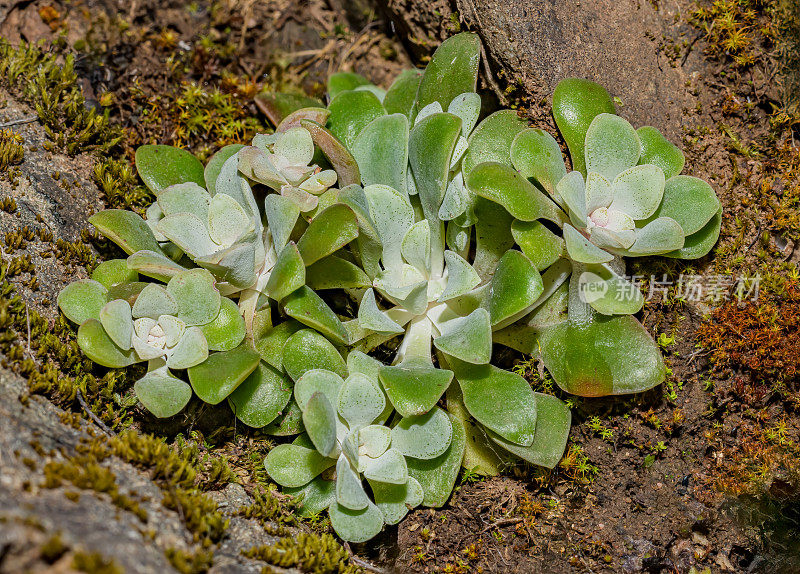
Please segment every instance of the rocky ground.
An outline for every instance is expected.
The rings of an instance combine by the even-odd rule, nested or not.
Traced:
[[[2,256],[0,305],[0,572],[244,572],[269,571],[350,572],[363,568],[393,572],[797,572],[800,568],[800,420],[797,378],[800,297],[797,290],[800,181],[796,97],[797,4],[786,0],[568,2],[377,1],[224,1],[194,2],[34,1],[0,3],[0,35],[12,45],[42,41],[44,50],[25,56],[6,46],[0,56],[0,121],[9,132],[0,134],[0,233]],[[187,147],[202,157],[229,142],[246,141],[265,126],[250,99],[262,87],[320,94],[331,70],[352,69],[385,86],[400,69],[422,63],[443,37],[467,26],[480,32],[491,65],[484,68],[482,87],[498,101],[516,107],[539,127],[553,130],[547,98],[558,79],[575,74],[602,82],[617,99],[620,112],[636,125],[656,125],[686,151],[688,172],[713,182],[726,210],[720,245],[708,258],[688,264],[646,259],[628,271],[643,276],[646,291],[655,277],[762,275],[760,299],[752,304],[716,298],[685,302],[673,290],[649,300],[640,318],[663,347],[671,371],[665,384],[639,397],[573,401],[573,428],[568,452],[558,469],[550,474],[520,466],[490,480],[465,472],[451,501],[441,510],[420,509],[367,545],[345,549],[329,536],[325,523],[297,521],[291,513],[291,501],[273,491],[260,463],[272,444],[269,438],[235,424],[228,411],[195,404],[166,424],[150,418],[131,401],[132,374],[108,372],[86,364],[53,303],[58,290],[114,251],[87,226],[87,217],[105,206],[140,208],[147,196],[128,166],[136,145],[162,142]],[[537,388],[558,393],[527,357],[508,356]],[[88,124],[92,110],[108,113],[108,123]],[[75,76],[63,73],[66,53],[74,54]]]

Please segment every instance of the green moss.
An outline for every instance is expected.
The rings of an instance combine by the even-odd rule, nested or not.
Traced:
[[[99,113],[96,109],[87,106],[81,91],[76,83],[77,77],[74,71],[74,57],[68,53],[61,61],[59,52],[45,52],[41,46],[22,43],[16,48],[4,40],[0,44],[0,78],[11,92],[33,106],[49,137],[56,146],[71,155],[88,151],[106,153],[122,141],[123,133],[121,129],[110,122],[108,112]]]
[[[271,489],[260,487],[253,492],[254,503],[249,506],[242,509],[239,514],[246,518],[252,518],[257,520],[263,524],[297,525],[298,521],[294,511],[296,505],[294,497],[281,494]]]
[[[112,559],[106,558],[98,553],[91,553],[79,551],[74,554],[71,567],[80,572],[84,572],[87,574],[124,574],[124,570]]]
[[[168,548],[165,552],[166,557],[174,568],[181,574],[198,574],[207,572],[213,563],[213,554],[211,551],[201,550],[194,552],[187,552],[183,550],[174,548]]]
[[[154,196],[145,186],[141,185],[138,178],[130,164],[126,161],[112,158],[103,158],[95,166],[93,172],[93,179],[103,193],[109,207],[120,209],[128,209],[143,214],[145,209],[154,201]]]
[[[20,164],[23,160],[24,156],[23,138],[19,135],[8,129],[0,130],[0,171],[6,171],[11,166]]]
[[[60,533],[57,533],[52,536],[40,547],[39,554],[41,559],[48,564],[52,564],[59,560],[69,549],[62,539]]]
[[[296,567],[312,574],[356,574],[364,570],[351,562],[349,555],[333,536],[326,534],[320,535],[303,532],[281,538],[274,546],[259,546],[250,549],[242,553],[247,557],[263,561],[271,565],[287,568]],[[267,573],[271,571],[268,567],[262,572]]]

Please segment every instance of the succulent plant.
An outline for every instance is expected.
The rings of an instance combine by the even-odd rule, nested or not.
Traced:
[[[476,36],[464,32],[444,41],[425,70],[407,70],[385,91],[353,73],[335,73],[328,81],[329,103],[285,94],[260,94],[255,102],[276,126],[274,134],[258,134],[250,144],[223,147],[204,167],[191,153],[167,146],[141,146],[135,156],[140,177],[157,198],[143,217],[130,211],[104,210],[89,220],[129,256],[101,263],[89,278],[65,287],[58,302],[66,317],[79,324],[78,343],[91,360],[112,368],[148,360],[148,373],[133,386],[142,404],[159,418],[177,414],[194,395],[210,405],[226,401],[240,421],[278,437],[297,437],[272,449],[264,463],[272,479],[301,499],[301,513],[314,514],[328,509],[333,527],[343,539],[363,542],[404,517],[410,507],[445,505],[462,466],[489,475],[520,459],[552,469],[563,455],[572,419],[568,407],[555,396],[535,392],[523,377],[492,364],[495,343],[538,356],[562,390],[585,397],[638,392],[663,382],[665,369],[657,345],[632,314],[642,308],[643,296],[625,277],[624,257],[655,255],[696,259],[711,250],[719,233],[721,207],[710,185],[682,174],[684,155],[653,127],[635,129],[617,115],[608,92],[586,80],[563,80],[553,95],[554,118],[569,148],[574,171],[568,173],[557,140],[506,109],[481,118],[481,99],[476,92],[480,47]],[[378,353],[391,358],[386,365],[372,357]]]
[[[396,524],[413,508],[421,504],[424,498],[423,488],[407,462],[407,457],[427,462],[443,454],[449,449],[453,433],[451,420],[443,410],[436,408],[422,416],[402,418],[392,429],[384,424],[392,410],[378,380],[379,361],[353,349],[344,368],[349,374],[343,379],[341,357],[331,357],[339,372],[312,367],[320,361],[309,361],[294,372],[294,399],[300,407],[305,433],[300,435],[291,443],[277,446],[267,456],[265,463],[269,475],[289,492],[301,498],[301,511],[308,516],[328,509],[333,528],[344,539],[357,542],[368,540],[380,532],[384,524]],[[362,484],[364,478],[368,481],[374,500],[370,499]],[[296,355],[283,359],[296,365],[304,361]],[[454,483],[456,476],[452,472],[450,478]],[[294,353],[294,345],[287,346]],[[335,475],[327,476],[335,469]]]

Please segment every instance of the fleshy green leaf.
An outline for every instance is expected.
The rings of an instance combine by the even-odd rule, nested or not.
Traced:
[[[469,190],[477,195],[502,205],[514,218],[524,221],[533,221],[539,219],[547,219],[557,224],[561,223],[564,219],[563,214],[554,202],[515,170],[509,166],[494,162],[487,162],[477,165],[467,176],[466,184]]]
[[[378,457],[370,460],[364,471],[364,477],[371,481],[400,485],[405,484],[408,480],[408,472],[405,458],[400,452],[391,448]]]
[[[376,536],[381,530],[383,526],[383,514],[371,501],[365,509],[355,511],[346,508],[335,501],[329,508],[331,524],[337,534],[344,540],[356,543],[364,542]]]
[[[464,294],[476,287],[480,282],[480,277],[477,272],[467,261],[457,254],[449,250],[444,252],[444,257],[448,274],[448,278],[447,283],[438,301],[446,301]]]
[[[386,113],[379,99],[372,93],[368,91],[345,91],[333,98],[328,107],[331,113],[328,119],[327,127],[334,136],[348,149],[352,149],[356,139],[363,129],[376,118]]]
[[[702,229],[714,216],[720,209],[720,202],[711,186],[703,180],[695,177],[679,175],[666,180],[662,201],[651,217],[651,221],[661,217],[668,217],[678,222],[686,236],[696,233]]]
[[[193,269],[173,277],[169,282],[166,289],[174,298],[177,302],[178,308],[177,316],[188,325],[203,325],[214,320],[219,313],[221,302],[221,296],[215,285],[215,280],[211,273],[204,269]]]
[[[434,338],[433,342],[437,349],[449,355],[468,363],[481,364],[487,363],[491,360],[492,348],[492,334],[490,314],[486,309],[478,308],[465,317],[456,318],[445,323],[442,334],[438,337]],[[499,277],[495,274],[495,280]]]
[[[418,89],[416,107],[417,112],[436,100],[445,111],[455,97],[465,92],[476,92],[477,79],[480,56],[480,41],[475,34],[464,32],[453,36],[444,41],[435,52],[427,66]]]
[[[492,325],[496,325],[508,318],[526,309],[536,301],[543,291],[542,277],[528,258],[520,252],[515,250],[509,250],[500,260],[493,276],[489,296],[488,308]]]
[[[605,89],[597,83],[582,79],[574,78],[568,78],[561,81],[556,87],[553,95],[552,112],[560,132],[569,147],[573,170],[580,172],[585,176],[587,172],[585,160],[585,142],[587,130],[595,117],[602,113],[614,114],[616,111],[611,97]]]
[[[478,198],[475,205],[475,210],[478,220],[475,227],[476,241],[476,249],[473,267],[483,281],[489,280],[493,274],[500,259],[515,243],[510,229],[513,218],[501,205],[482,198]]]
[[[288,436],[297,434],[303,431],[302,418],[302,412],[294,400],[290,400],[287,406],[275,420],[263,428],[266,434],[277,436]]]
[[[432,459],[444,453],[450,444],[453,432],[450,420],[444,410],[435,406],[430,412],[419,416],[403,417],[392,430],[392,446],[406,456],[421,459]]]
[[[281,251],[272,270],[268,281],[265,287],[266,293],[273,299],[281,301],[290,294],[304,285],[306,277],[306,270],[304,262],[297,247],[293,242],[289,242]]]
[[[337,289],[353,289],[370,287],[371,283],[369,278],[360,267],[335,255],[331,255],[320,260],[306,268],[306,284],[313,290]]]
[[[650,222],[643,228],[638,230],[635,242],[627,251],[627,255],[645,256],[666,253],[683,247],[685,240],[683,230],[679,224],[674,220],[668,217],[660,217]]]
[[[402,266],[402,239],[414,222],[414,211],[407,198],[397,190],[383,185],[373,185],[364,189],[364,193],[368,206],[369,216],[376,232],[377,236],[383,247],[382,260],[385,268],[394,269]]]
[[[520,445],[528,446],[532,443],[537,422],[536,400],[528,382],[518,374],[500,369],[492,365],[472,365],[451,359],[450,365],[454,370],[462,391],[464,404],[471,415],[481,424],[497,433],[505,439]],[[509,405],[514,405],[513,410],[509,410]]]
[[[637,313],[643,307],[644,299],[639,288],[624,277],[620,276],[601,266],[591,266],[591,271],[583,272],[579,279],[579,286],[584,303],[588,303],[597,311],[604,315],[627,314]]]
[[[343,247],[358,236],[358,222],[353,210],[346,205],[339,203],[329,207],[314,217],[309,226],[297,244],[297,248],[306,265],[310,265]]]
[[[286,341],[283,347],[283,368],[295,382],[306,372],[313,369],[324,369],[329,370],[344,378],[348,375],[347,365],[336,349],[325,337],[310,329],[303,329],[291,335]]]
[[[644,126],[636,130],[640,140],[641,146],[641,152],[639,160],[639,164],[651,164],[660,167],[664,173],[667,180],[679,174],[683,169],[685,162],[685,157],[679,148],[667,140],[656,128],[649,126]]]
[[[650,165],[641,165],[624,170],[613,181],[613,200],[610,208],[622,211],[637,220],[645,219],[651,216],[661,202],[663,196],[665,184],[664,175],[659,167]]]
[[[142,145],[137,148],[135,155],[135,162],[138,173],[145,184],[156,196],[164,189],[177,183],[194,182],[201,186],[205,186],[204,168],[201,162],[188,151],[167,145]]]
[[[699,231],[685,238],[685,242],[682,248],[663,255],[667,257],[683,259],[697,259],[707,254],[715,245],[719,237],[721,225],[722,213],[721,208],[704,227]]]
[[[346,345],[347,339],[347,332],[341,321],[325,302],[306,285],[293,292],[283,300],[285,313],[300,322],[319,331],[336,342]]]
[[[403,328],[394,321],[384,312],[378,307],[373,289],[368,289],[365,292],[358,309],[358,321],[361,327],[380,333],[403,333]]]
[[[178,304],[173,296],[163,287],[159,285],[151,283],[146,286],[140,293],[132,307],[132,315],[135,319],[146,317],[157,319],[162,315],[178,315]]]
[[[91,279],[98,282],[108,289],[117,284],[136,282],[139,280],[138,273],[134,270],[128,267],[128,262],[124,259],[111,259],[100,263],[92,272]]]
[[[208,227],[210,236],[214,242],[222,246],[229,246],[247,231],[251,223],[249,217],[242,206],[233,198],[223,193],[218,193],[211,199],[208,216]]]
[[[99,314],[99,319],[106,332],[115,344],[123,350],[127,350],[131,348],[131,344],[133,332],[133,323],[130,304],[126,300],[117,299],[108,302],[101,310]]]
[[[383,412],[386,402],[384,395],[377,383],[365,375],[358,373],[354,373],[349,376],[340,390],[338,400],[338,410],[348,423],[351,429],[370,424]]]
[[[212,196],[216,193],[215,186],[217,178],[225,162],[242,148],[245,147],[241,144],[231,144],[225,146],[215,153],[208,162],[204,170],[204,178],[207,190]]]
[[[486,162],[496,162],[510,167],[512,164],[510,152],[513,140],[518,134],[527,128],[527,122],[519,117],[515,110],[500,110],[485,118],[474,130],[469,139],[469,146],[462,160],[462,168],[465,179],[476,165]]]
[[[242,341],[246,333],[246,328],[244,320],[239,311],[238,307],[234,302],[227,298],[222,298],[219,312],[216,318],[212,321],[203,325],[200,327],[208,344],[209,350],[216,351],[225,351],[230,350],[238,346]]]
[[[410,227],[403,238],[401,245],[401,249],[402,255],[406,262],[415,267],[423,273],[428,273],[430,269],[431,258],[430,231],[430,226],[427,220],[423,219]]]
[[[329,76],[328,80],[327,89],[328,95],[331,100],[341,93],[346,91],[353,90],[360,86],[370,85],[370,82],[366,78],[359,74],[351,72],[337,72]]]
[[[337,404],[339,395],[344,382],[342,378],[337,374],[323,368],[315,368],[304,373],[296,382],[294,389],[294,397],[301,410],[305,410],[308,403],[315,393],[320,393],[326,396],[330,404],[335,407]]]
[[[455,421],[454,416],[450,415],[452,438],[450,444],[444,453],[434,458],[426,460],[413,458],[407,458],[408,474],[419,482],[424,492],[423,502],[425,506],[438,508],[443,506],[449,498],[452,492],[461,467],[465,452],[466,436],[463,427]],[[378,496],[376,492],[376,501]]]
[[[397,113],[378,117],[371,121],[361,132],[353,143],[352,152],[357,162],[364,187],[374,184],[383,184],[402,192],[406,189],[405,181],[408,158],[408,136],[409,130],[408,119],[405,115]]]
[[[326,123],[330,113],[325,107],[305,107],[294,111],[281,120],[275,131],[278,133],[286,132],[294,128],[301,127],[302,120],[310,120],[318,123],[322,125]]]
[[[214,405],[219,403],[231,394],[258,366],[260,359],[259,355],[244,344],[232,350],[214,353],[204,362],[188,369],[189,380],[195,392],[204,402]]]
[[[568,321],[542,330],[539,340],[542,358],[545,365],[559,386],[567,392],[581,396],[600,396],[640,392],[656,386],[664,380],[665,370],[660,350],[642,325],[631,315],[618,315],[613,317],[595,316],[590,321],[581,323]]]
[[[77,324],[81,324],[88,319],[99,319],[101,311],[108,301],[108,289],[99,282],[92,279],[82,279],[69,284],[60,291],[57,297],[57,304],[66,317],[71,321]]]
[[[176,263],[171,259],[159,253],[146,250],[142,250],[134,253],[129,256],[126,263],[129,269],[133,272],[137,272],[160,281],[168,282],[171,278],[180,273],[187,271],[185,267]]]
[[[518,133],[511,144],[510,155],[514,167],[525,178],[535,178],[550,195],[555,195],[556,185],[566,174],[566,169],[559,145],[553,136],[539,129],[530,128]]]
[[[202,331],[199,327],[188,327],[174,348],[172,354],[167,361],[167,367],[177,369],[186,369],[192,367],[201,363],[207,359],[209,355],[207,343]]]
[[[555,467],[562,458],[568,439],[571,422],[571,414],[569,409],[564,403],[554,396],[540,393],[534,393],[536,401],[537,419],[534,441],[530,446],[525,447],[509,442],[489,429],[489,437],[496,443],[505,449],[526,461],[551,469]]]
[[[303,487],[291,488],[285,488],[284,492],[293,496],[298,500],[298,514],[302,517],[308,517],[318,514],[335,502],[335,481],[325,479],[321,477],[317,477]]]
[[[422,120],[414,126],[409,135],[409,161],[423,209],[430,223],[434,223],[446,191],[450,163],[454,148],[461,131],[461,120],[457,116],[445,113],[431,115]],[[437,244],[432,239],[432,245]]]
[[[270,477],[277,483],[285,487],[301,487],[308,483],[321,473],[335,464],[336,460],[322,456],[316,450],[292,444],[281,444],[271,450],[265,460],[265,467]]]
[[[187,254],[194,258],[210,255],[222,248],[212,240],[207,227],[207,222],[200,219],[195,215],[190,213],[176,213],[160,220],[157,225],[157,230],[165,236]]]
[[[336,493],[337,503],[341,506],[353,511],[363,510],[371,503],[364,490],[360,478],[348,461],[346,457],[342,456],[337,460],[336,471]]]
[[[209,205],[212,199],[210,194],[203,188],[195,183],[191,182],[187,183],[177,184],[163,190],[159,195],[157,202],[158,207],[162,210],[162,215],[167,216],[179,213],[192,213],[203,221],[207,221],[209,213]]]
[[[159,418],[167,418],[173,416],[182,410],[192,397],[192,389],[187,383],[170,374],[166,369],[160,369],[148,373],[134,383],[134,391],[139,400],[150,413]]]
[[[402,72],[397,76],[387,92],[383,102],[383,104],[388,114],[402,113],[407,117],[411,116],[418,88],[422,78],[423,73],[421,70],[411,69]]]
[[[330,132],[321,125],[309,120],[301,120],[301,126],[307,129],[312,136],[314,143],[319,147],[334,169],[338,177],[339,185],[343,188],[349,185],[360,184],[361,179],[356,160],[344,145]]]
[[[229,403],[237,418],[246,425],[255,428],[261,428],[275,420],[287,406],[292,396],[292,389],[291,382],[280,373],[262,361],[257,367],[228,397]]]
[[[404,366],[384,366],[380,368],[379,377],[385,391],[394,408],[404,417],[410,417],[422,415],[431,411],[452,381],[453,375],[452,371],[424,366]]]
[[[77,337],[77,341],[81,349],[87,357],[96,363],[109,368],[121,368],[136,363],[137,359],[133,350],[122,350],[114,344],[103,328],[99,320],[92,318],[88,318],[79,326]]]
[[[610,181],[614,180],[619,174],[637,164],[641,150],[641,144],[635,130],[627,120],[610,113],[601,113],[593,119],[586,133],[585,154],[587,172],[598,172]]]
[[[303,425],[317,451],[326,456],[330,456],[336,447],[337,431],[337,416],[334,407],[325,395],[320,392],[314,392],[303,408]]]
[[[563,229],[565,243],[567,251],[571,259],[583,263],[607,263],[613,259],[612,255],[596,246],[577,230],[568,224],[564,224]]]
[[[118,209],[109,209],[98,212],[89,218],[89,222],[96,227],[100,233],[115,243],[129,255],[137,251],[146,250],[163,253],[151,230],[145,221],[137,214],[131,211]]]
[[[511,233],[523,253],[531,261],[538,271],[542,271],[552,265],[556,260],[565,255],[565,247],[564,240],[551,231],[539,221],[527,222],[516,220],[511,224]]]
[[[376,504],[380,510],[387,524],[397,524],[405,517],[410,508],[414,508],[424,501],[424,492],[422,487],[416,479],[410,478],[403,484],[390,484],[383,482],[376,482],[370,481]]]

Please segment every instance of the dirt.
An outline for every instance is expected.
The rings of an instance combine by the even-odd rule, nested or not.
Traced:
[[[657,125],[686,151],[688,173],[711,181],[725,207],[720,247],[700,262],[680,263],[646,259],[629,269],[649,281],[662,275],[766,274],[773,279],[764,286],[778,293],[779,279],[797,266],[792,252],[800,227],[785,218],[798,209],[790,190],[800,185],[800,172],[786,168],[800,162],[793,131],[769,126],[787,97],[777,88],[773,40],[755,43],[756,60],[742,67],[722,53],[687,16],[696,6],[686,0],[651,2],[544,3],[534,14],[525,2],[362,2],[269,0],[262,2],[95,1],[61,2],[36,0],[0,5],[0,35],[13,43],[23,40],[52,42],[62,35],[78,54],[76,67],[88,104],[104,107],[128,136],[114,155],[129,159],[140,143],[166,143],[188,147],[202,156],[233,140],[245,141],[265,125],[250,99],[260,88],[299,90],[322,97],[326,75],[335,70],[354,70],[385,87],[399,70],[424,61],[442,38],[465,26],[479,29],[492,65],[482,73],[481,86],[518,107],[536,125],[554,132],[547,97],[560,77],[577,74],[603,82],[620,101],[620,113],[639,125]],[[639,397],[575,400],[569,454],[553,474],[520,465],[491,480],[465,473],[444,509],[418,509],[372,542],[354,548],[357,554],[389,571],[404,572],[722,572],[799,572],[798,546],[800,486],[789,456],[800,440],[796,380],[745,378],[735,361],[722,368],[695,333],[721,301],[682,302],[672,293],[648,302],[641,319],[656,339],[660,336],[670,373],[666,384]],[[164,571],[164,546],[190,547],[176,515],[153,504],[147,525],[85,494],[78,510],[57,491],[18,495],[38,474],[21,461],[35,455],[19,445],[0,450],[6,456],[15,449],[14,482],[0,499],[0,571],[23,571],[25,544],[42,545],[54,531],[69,531],[76,516],[122,514],[121,524],[86,544],[100,551],[110,538],[137,531],[130,543],[144,547],[147,528],[173,530],[171,539],[158,538],[137,564],[131,557],[137,550],[119,549],[118,561],[130,571]],[[86,217],[103,204],[86,155],[75,159],[45,151],[36,128],[19,126],[28,148],[19,187],[3,182],[0,195],[19,199],[20,215],[0,214],[3,232],[28,224],[60,231],[67,242],[78,239]],[[247,447],[263,438],[232,423],[229,413],[199,407],[165,428],[136,410],[134,426],[172,438],[189,428],[214,437],[208,456],[230,456],[248,489]],[[238,556],[245,546],[271,541],[254,521],[237,520],[216,555],[215,571],[240,572],[260,567]],[[56,266],[56,259],[34,261],[43,273],[38,291],[24,286],[26,275],[14,279],[26,301],[45,313],[57,290],[82,269]],[[144,500],[161,496],[130,468],[116,468],[121,480],[136,485]],[[248,505],[250,494],[229,488],[212,493],[223,504]],[[759,2],[750,31],[766,28],[772,15]],[[0,111],[3,122],[32,112],[5,96],[13,104]],[[60,409],[36,397],[49,425],[58,426]],[[213,129],[191,128],[192,119],[211,108],[216,111],[201,117]],[[48,518],[53,508],[63,508],[63,524]],[[2,385],[23,394],[20,379]],[[527,369],[534,384],[542,384],[532,363]],[[777,175],[783,174],[780,194],[772,193]],[[72,401],[66,411],[82,413]]]

